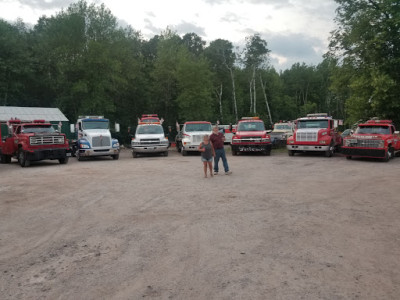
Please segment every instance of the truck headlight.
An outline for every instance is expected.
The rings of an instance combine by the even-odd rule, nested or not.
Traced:
[[[268,142],[271,140],[268,138],[263,138],[262,137],[261,142]]]
[[[119,146],[119,142],[115,142],[117,143],[113,143],[112,147],[114,148],[118,148]]]
[[[380,148],[384,148],[384,143],[385,145],[384,140],[380,140],[378,143],[377,147]]]
[[[322,140],[318,142],[321,144],[327,144],[327,141],[326,140]]]
[[[79,144],[80,148],[84,149],[88,149],[91,147],[87,144],[80,144],[80,146]]]
[[[290,140],[289,143],[290,144],[294,144],[294,140]]]

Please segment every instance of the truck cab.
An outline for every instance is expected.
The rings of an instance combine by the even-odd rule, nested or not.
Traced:
[[[75,124],[77,138],[73,145],[73,151],[78,160],[82,160],[83,157],[100,156],[110,156],[116,160],[119,158],[120,145],[117,139],[112,138],[109,126],[109,120],[101,116],[83,116],[78,118],[76,125]],[[116,132],[120,131],[119,130],[118,126],[116,126]]]
[[[236,155],[240,152],[260,152],[268,156],[270,155],[272,144],[271,146],[271,141],[270,136],[265,129],[264,122],[257,117],[243,117],[238,123],[236,128],[236,132],[232,138],[231,148],[232,152],[232,155]]]
[[[280,122],[274,124],[273,129],[270,133],[272,145],[275,146],[285,146],[288,138],[293,135],[293,123],[291,122]]]
[[[399,132],[396,132],[395,128],[391,120],[381,120],[373,119],[359,125],[354,133],[343,140],[342,152],[348,160],[354,157],[360,157],[381,158],[385,161],[388,161],[400,152],[400,139]]]
[[[303,152],[323,152],[326,157],[331,157],[336,149],[340,147],[342,140],[340,135],[337,131],[338,121],[329,116],[325,113],[319,113],[315,114],[308,114],[307,117],[300,118],[295,121],[295,128],[294,133],[287,141],[288,156],[292,156],[296,153]]]
[[[62,164],[68,163],[68,159],[71,154],[69,144],[65,134],[60,133],[55,129],[51,123],[48,123],[43,120],[35,120],[32,122],[23,122],[15,119],[8,122],[8,137],[0,137],[0,155],[2,163],[10,163],[12,158],[13,157],[17,158],[19,163],[23,167],[28,167],[32,161],[38,161],[47,159],[54,160],[58,160]]]
[[[194,152],[192,151],[198,152],[198,148],[203,139],[205,135],[212,135],[212,126],[210,122],[204,121],[191,121],[189,122],[185,122],[181,130],[179,130],[179,125],[177,126],[178,132],[176,139],[176,145],[178,152],[181,152],[183,156],[186,156],[189,151]]]
[[[132,154],[133,158],[135,158],[141,153],[161,153],[165,155],[163,156],[168,156],[168,152],[169,142],[168,138],[165,136],[164,131],[162,126],[158,123],[147,123],[138,125],[136,129],[135,135],[131,142]]]

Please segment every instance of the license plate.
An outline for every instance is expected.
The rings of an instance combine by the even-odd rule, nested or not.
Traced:
[[[67,158],[68,157],[71,157],[71,153],[66,153]]]
[[[305,147],[302,149],[307,150],[310,148],[308,146],[303,146]]]

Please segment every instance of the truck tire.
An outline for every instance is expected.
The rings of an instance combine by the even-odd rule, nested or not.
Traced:
[[[296,151],[290,150],[288,150],[288,155],[290,156],[294,156],[295,152]]]
[[[182,149],[181,143],[179,142],[177,142],[176,145],[178,153],[180,153]]]
[[[346,159],[351,160],[352,158],[352,156],[346,156]]]
[[[385,155],[384,161],[387,162],[394,157],[394,149],[391,147],[389,147],[389,148]]]
[[[169,152],[167,151],[165,151],[164,154],[164,156],[168,156]]]
[[[232,154],[233,156],[237,156],[238,155],[237,151],[232,150]]]
[[[26,154],[21,148],[18,153],[18,160],[22,168],[23,167],[28,167],[30,166],[30,162],[27,158],[26,160]]]
[[[62,164],[67,164],[69,160],[69,157],[67,157],[59,159],[59,163]]]
[[[112,155],[113,160],[118,160],[119,158],[119,154],[115,154],[117,155]]]
[[[270,150],[268,151],[267,149],[266,152],[265,150],[263,154],[266,156],[270,156],[271,155],[271,151]]]
[[[183,156],[187,156],[187,151],[182,149],[181,151],[182,155]]]
[[[10,155],[2,154],[1,157],[1,163],[6,164],[11,163],[11,160],[12,156]]]
[[[334,152],[335,146],[334,147],[333,143],[331,143],[328,150],[326,151],[325,152],[325,157],[332,157]]]
[[[138,156],[137,152],[132,152],[132,156],[133,158],[137,158]]]
[[[77,157],[78,161],[82,161],[83,159],[84,158],[80,155],[79,150],[77,150],[75,156]]]

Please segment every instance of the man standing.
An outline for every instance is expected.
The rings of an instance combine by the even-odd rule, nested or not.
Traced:
[[[219,168],[218,167],[219,160],[221,157],[224,166],[225,174],[228,175],[232,173],[229,169],[224,148],[224,144],[225,138],[223,134],[218,131],[218,126],[213,127],[213,132],[210,136],[210,140],[212,143],[215,150],[214,167],[214,175],[218,175]]]

